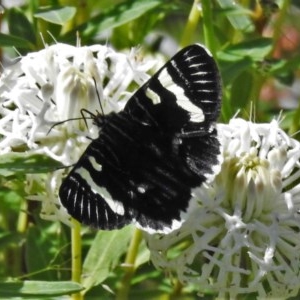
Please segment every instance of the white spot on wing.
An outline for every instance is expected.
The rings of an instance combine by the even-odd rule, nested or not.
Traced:
[[[98,209],[96,209],[95,214],[96,212],[96,216],[97,224],[99,224],[99,218]]]
[[[152,90],[149,88],[147,88],[146,91],[146,95],[153,103],[154,104],[158,104],[162,101],[160,101],[160,96]]]
[[[194,81],[194,83],[205,84],[210,83],[214,83],[214,81],[212,80],[196,80],[198,81]]]
[[[74,208],[76,208],[78,199],[78,192],[76,189],[76,191],[73,197],[74,197],[73,209]],[[71,188],[70,190],[69,188],[68,195],[67,199],[69,199],[71,191]]]
[[[210,72],[203,71],[199,71],[197,72],[189,74],[192,76],[201,76],[206,75],[212,73]]]
[[[91,219],[91,208],[90,201],[89,200],[87,204],[88,206],[87,208],[89,219]]]
[[[83,213],[83,196],[81,196],[80,201],[80,205],[79,203],[80,209],[80,213],[82,217]]]
[[[189,113],[191,122],[199,123],[204,121],[205,119],[202,109],[201,109],[192,103],[184,93],[184,91],[180,86],[175,84],[166,69],[163,69],[158,78],[163,86],[171,92],[176,96],[177,104]]]
[[[145,187],[141,186],[138,186],[137,191],[142,194],[144,194],[146,191]]]
[[[89,160],[95,170],[100,172],[101,170],[102,172],[102,165],[97,162],[93,156],[91,156],[90,155]]]
[[[80,167],[75,172],[81,176],[87,183],[90,187],[93,193],[98,194],[101,196],[112,210],[115,213],[120,215],[124,215],[124,208],[123,204],[119,201],[112,199],[111,195],[109,193],[105,187],[99,186],[94,182],[87,169]]]
[[[198,64],[194,63],[196,64],[189,64],[188,68],[199,68],[201,66],[207,65],[204,63],[196,63]],[[190,60],[185,60],[188,61]]]

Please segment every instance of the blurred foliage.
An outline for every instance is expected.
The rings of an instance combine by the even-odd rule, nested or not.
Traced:
[[[193,31],[184,30],[193,2],[185,0],[107,0],[102,1],[46,0],[27,0],[17,7],[4,6],[1,22],[4,32],[0,33],[1,57],[4,66],[14,57],[44,48],[46,44],[61,42],[75,45],[79,36],[82,45],[108,42],[120,50],[141,45],[145,51],[159,52],[169,40],[181,45],[198,42],[208,45],[220,66],[223,80],[223,101],[221,121],[227,122],[238,112],[241,117],[261,122],[268,121],[281,115],[283,128],[294,134],[299,131],[300,125],[299,97],[300,93],[299,69],[300,61],[300,1],[243,0],[237,1],[228,0],[202,1],[203,12]],[[70,281],[71,264],[69,228],[61,224],[40,221],[38,203],[25,201],[24,182],[26,173],[43,173],[57,167],[50,160],[38,156],[30,157],[8,156],[0,158],[0,279],[0,298],[15,297],[28,297],[40,299],[51,299],[79,291],[82,286]],[[116,291],[124,274],[123,261],[133,232],[130,226],[119,231],[105,232],[84,229],[82,250],[85,284],[88,289],[85,299],[115,299],[112,291]],[[130,299],[196,299],[198,287],[191,286],[183,287],[173,278],[154,268],[149,262],[149,252],[144,242],[140,242],[134,272],[131,282]],[[214,299],[213,295],[204,290],[205,296],[201,299]],[[24,213],[29,215],[24,224]]]

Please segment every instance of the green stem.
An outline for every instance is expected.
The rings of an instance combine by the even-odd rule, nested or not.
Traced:
[[[173,285],[173,290],[171,294],[169,296],[169,300],[174,300],[179,299],[182,295],[183,284],[177,279],[176,279]]]
[[[24,200],[21,205],[22,205],[19,213],[17,225],[17,231],[21,233],[25,233],[27,226],[28,218],[28,214],[27,212],[28,208],[28,204],[27,200]]]
[[[290,0],[284,0],[283,3],[282,9],[280,11],[279,15],[276,20],[276,24],[274,24],[274,30],[272,38],[272,42],[273,44],[272,49],[269,54],[268,57],[272,57],[281,34],[282,26],[283,23],[286,18],[286,15],[290,6]],[[266,77],[256,72],[253,76],[254,77],[254,81],[252,87],[250,98],[253,101],[254,107],[258,107],[259,102],[259,96],[263,85],[266,79]],[[298,117],[298,115],[296,112],[296,117]],[[295,127],[291,130],[293,130],[297,127]],[[295,121],[294,124],[295,126]]]
[[[82,264],[81,241],[81,227],[80,223],[75,220],[72,220],[73,226],[71,230],[71,241],[72,263],[72,281],[76,282],[81,283]],[[83,298],[82,294],[80,293],[75,293],[77,294],[72,294],[72,300],[82,300]]]
[[[300,121],[300,104],[299,104],[293,115],[293,116],[290,128],[289,129],[289,133],[290,135],[294,134],[299,131],[300,124],[299,119]]]
[[[192,41],[191,36],[192,38],[192,32],[193,34],[196,30],[197,24],[198,24],[201,13],[199,6],[200,5],[199,0],[194,0],[194,2],[189,15],[183,34],[180,44],[180,47],[184,47],[190,44]]]
[[[4,254],[5,252],[5,257],[3,260],[6,264],[4,268],[9,271],[10,275],[13,276],[20,276],[21,273],[22,275],[22,251],[19,245],[13,245],[15,246],[10,246],[5,249]],[[23,200],[21,204],[21,206],[18,217],[16,231],[21,234],[25,234],[27,228],[28,222],[28,202],[27,200]],[[7,229],[9,229],[11,225],[10,226],[8,219],[6,225]],[[2,222],[2,226],[3,224],[5,228],[5,222]]]
[[[136,268],[135,265],[136,258],[138,254],[138,250],[140,243],[142,239],[142,231],[138,229],[135,229],[128,250],[125,260],[124,264],[126,269],[125,268],[125,273],[120,283],[120,285],[117,292],[116,299],[117,300],[127,300],[129,295],[131,280]]]
[[[212,1],[208,0],[202,0],[201,3],[202,3],[203,19],[204,42],[205,44],[211,52],[214,58],[215,57],[216,57],[216,48],[215,36],[213,26],[212,7]]]

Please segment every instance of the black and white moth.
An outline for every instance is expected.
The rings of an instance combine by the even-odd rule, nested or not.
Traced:
[[[221,100],[220,76],[216,63],[207,49],[197,43],[183,49],[174,56],[131,97],[123,110],[118,113],[113,112],[106,115],[97,115],[93,121],[99,128],[99,137],[92,141],[61,185],[59,195],[62,204],[71,216],[83,223],[96,228],[109,230],[120,228],[129,223],[135,223],[138,227],[150,232],[166,233],[178,227],[181,221],[182,215],[187,210],[192,194],[192,189],[200,186],[214,173],[214,169],[219,163],[220,148],[215,123],[219,115]]]

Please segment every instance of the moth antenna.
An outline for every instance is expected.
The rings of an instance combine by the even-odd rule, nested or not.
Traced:
[[[83,107],[80,111],[82,118],[84,121],[87,128],[88,128],[88,125],[86,120],[88,119],[92,119],[93,120],[97,118],[97,115],[94,114],[90,111],[84,108]],[[85,113],[89,115],[91,116],[89,117],[87,117],[83,114]]]
[[[80,120],[84,119],[86,125],[87,125],[86,120],[86,119],[90,119],[88,118],[82,114],[82,117],[72,118],[58,122],[57,122],[51,126],[46,135],[48,135],[54,127],[62,124],[69,121],[73,121]],[[91,114],[89,115],[93,115],[89,118],[92,119],[93,119],[94,115],[91,113],[87,111],[89,113]]]
[[[98,100],[102,116],[103,114],[104,116],[104,111],[101,101],[97,86],[97,84],[95,79],[93,76],[93,79],[95,87],[96,93]]]

